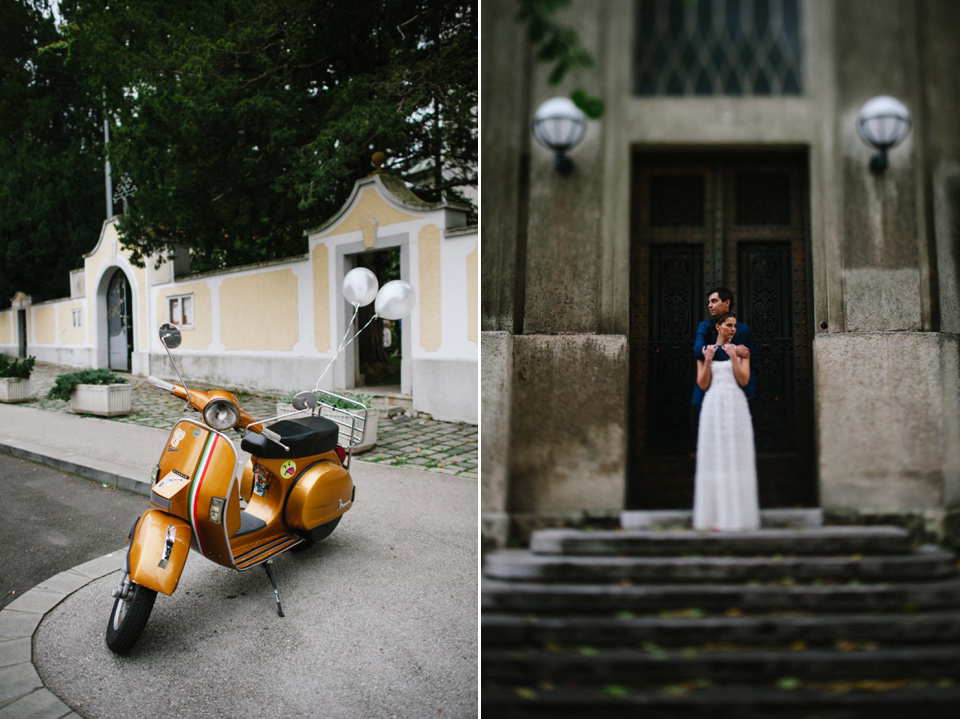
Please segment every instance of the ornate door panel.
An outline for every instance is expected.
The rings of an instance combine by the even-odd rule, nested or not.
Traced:
[[[750,325],[754,339],[753,369],[757,377],[757,397],[750,403],[756,438],[761,504],[765,507],[808,506],[816,504],[811,409],[812,391],[807,309],[806,174],[803,156],[773,154],[760,157],[737,155],[709,156],[637,156],[634,171],[634,214],[631,259],[631,434],[628,503],[629,508],[686,508],[692,505],[697,416],[690,403],[696,368],[692,347],[697,324],[706,317],[706,291],[713,286],[725,286],[734,291],[737,319]]]

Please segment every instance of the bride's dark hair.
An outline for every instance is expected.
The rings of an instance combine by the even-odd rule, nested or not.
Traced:
[[[732,312],[727,312],[722,314],[714,319],[714,327],[720,325],[724,322],[729,318],[732,317],[736,320],[736,315]]]

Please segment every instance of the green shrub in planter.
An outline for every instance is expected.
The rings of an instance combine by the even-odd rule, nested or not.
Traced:
[[[81,384],[106,385],[127,383],[127,380],[106,369],[95,369],[97,370],[87,369],[58,375],[53,386],[47,394],[48,399],[58,399],[69,401],[77,386]]]
[[[0,355],[0,378],[6,378],[29,379],[36,360],[35,357],[31,356],[23,360],[18,360],[15,357],[11,363],[4,355]]]

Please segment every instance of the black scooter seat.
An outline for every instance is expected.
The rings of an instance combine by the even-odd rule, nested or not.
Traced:
[[[283,444],[290,448],[288,452],[261,434],[251,432],[241,441],[241,449],[260,459],[283,459],[307,457],[324,453],[333,450],[338,444],[339,428],[336,423],[325,417],[309,416],[299,419],[283,420],[271,425],[269,429],[279,434]]]

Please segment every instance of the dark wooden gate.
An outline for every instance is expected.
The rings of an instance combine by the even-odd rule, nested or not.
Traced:
[[[111,279],[107,294],[108,357],[110,370],[130,371],[133,338],[132,325],[132,310],[129,284],[122,270],[117,269]]]
[[[737,319],[750,325],[754,339],[753,369],[757,378],[757,397],[750,403],[756,438],[761,507],[815,506],[817,499],[813,439],[811,345],[808,316],[807,187],[805,156],[770,152],[764,155],[636,155],[634,165],[631,259],[631,385],[629,478],[627,504],[629,508],[687,508],[692,505],[697,416],[690,402],[696,373],[692,347],[697,324],[707,317],[706,292],[711,286],[725,286],[734,292]]]
[[[18,356],[21,358],[26,358],[28,345],[27,340],[27,313],[25,309],[18,309],[17,313],[18,321]]]

